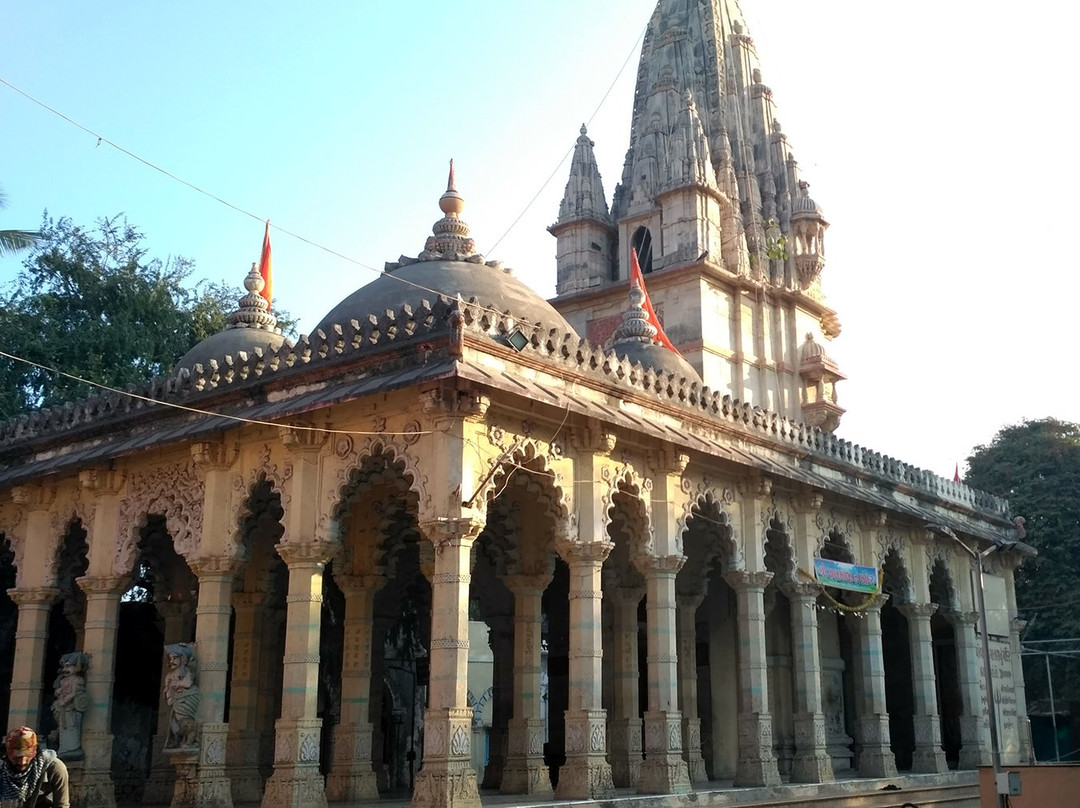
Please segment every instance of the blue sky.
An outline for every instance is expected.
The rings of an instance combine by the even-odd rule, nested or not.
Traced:
[[[419,252],[434,220],[451,156],[479,249],[503,261],[546,297],[553,293],[555,240],[544,229],[555,219],[578,126],[588,119],[609,200],[626,150],[640,37],[654,0],[593,0],[268,3],[242,2],[129,3],[60,1],[12,4],[0,34],[0,77],[118,145],[254,215],[249,217],[158,173],[0,85],[0,182],[10,198],[0,227],[36,227],[44,210],[85,224],[122,211],[145,232],[152,254],[193,257],[198,275],[237,285],[260,251],[263,218],[365,265],[343,260],[279,231],[273,234],[276,297],[308,330],[343,297],[375,277],[385,261]],[[1080,422],[1073,277],[1077,261],[1070,236],[1080,215],[1080,170],[1071,154],[1072,98],[1080,64],[1072,39],[1080,12],[1052,0],[886,4],[838,0],[742,0],[785,131],[830,223],[824,290],[845,328],[828,349],[849,377],[839,390],[846,414],[839,434],[943,475],[1006,422],[1049,415]],[[20,262],[0,260],[0,284],[14,277]]]

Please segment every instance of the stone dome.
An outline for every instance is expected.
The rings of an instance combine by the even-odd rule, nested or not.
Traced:
[[[678,353],[657,342],[658,330],[648,319],[648,315],[643,306],[645,294],[637,285],[631,287],[629,305],[623,316],[623,320],[612,335],[610,347],[620,359],[639,364],[644,368],[650,368],[659,374],[674,374],[676,379],[685,377],[688,381],[701,383],[701,378],[691,364]]]
[[[479,305],[512,315],[517,320],[577,336],[570,324],[544,299],[497,262],[487,262],[476,251],[469,227],[460,216],[465,203],[455,188],[452,162],[447,190],[438,203],[445,216],[434,224],[432,236],[427,239],[424,251],[415,259],[402,257],[398,262],[387,264],[383,275],[352,293],[333,308],[315,327],[328,334],[333,325],[347,325],[351,319],[361,320],[369,315],[381,315],[387,310],[399,310],[405,303],[415,308],[424,300],[434,303],[438,296],[476,300]]]
[[[822,209],[814,199],[809,196],[809,183],[805,181],[799,181],[799,188],[800,193],[792,199],[792,218],[817,218],[823,220],[825,219],[824,213]]]
[[[289,342],[277,327],[277,320],[269,310],[269,304],[261,293],[265,283],[254,263],[243,283],[248,293],[238,300],[239,308],[228,316],[226,326],[223,330],[204,339],[188,351],[174,366],[173,373],[183,368],[193,369],[196,364],[207,366],[213,358],[220,364],[226,356],[236,356],[241,350],[250,354],[256,349],[276,350]]]

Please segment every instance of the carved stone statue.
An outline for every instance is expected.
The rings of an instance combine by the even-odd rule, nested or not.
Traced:
[[[193,645],[189,643],[179,643],[166,646],[164,650],[167,658],[168,670],[164,680],[164,696],[170,708],[169,727],[164,750],[169,751],[191,750],[198,747],[198,731],[197,718],[200,701],[200,694],[197,682],[197,661]]]
[[[60,671],[54,683],[54,699],[51,710],[57,722],[57,752],[63,758],[70,761],[82,760],[81,736],[83,716],[89,705],[89,697],[86,691],[85,674],[89,668],[90,656],[81,652],[72,652],[62,656],[60,660]]]

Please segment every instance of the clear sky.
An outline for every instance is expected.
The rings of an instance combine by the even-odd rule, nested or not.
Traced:
[[[263,219],[365,265],[347,261],[279,231],[273,234],[275,297],[308,331],[344,296],[373,279],[386,261],[419,253],[435,219],[451,156],[479,249],[503,261],[546,297],[554,293],[555,241],[549,234],[568,173],[568,155],[583,120],[589,124],[609,201],[626,151],[640,39],[655,0],[569,0],[270,3],[245,0],[169,3],[58,0],[8,5],[0,32],[0,78],[140,157],[254,215],[249,217],[164,176],[0,84],[0,182],[10,198],[0,226],[36,228],[44,211],[83,223],[122,212],[145,232],[152,255],[192,257],[198,276],[239,284],[260,250]],[[838,389],[845,414],[839,435],[946,476],[1002,425],[1045,415],[1080,422],[1075,250],[1070,239],[1080,217],[1080,169],[1072,153],[1073,101],[1080,64],[1075,38],[1080,10],[1060,0],[876,3],[863,0],[743,0],[742,7],[796,158],[830,221],[824,288],[844,327],[827,348],[849,378]],[[16,275],[18,260],[0,260],[0,284]]]

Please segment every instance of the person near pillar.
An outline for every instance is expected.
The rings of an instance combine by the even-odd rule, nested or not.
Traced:
[[[70,808],[68,769],[53,750],[39,749],[37,734],[29,727],[21,726],[10,730],[5,739],[5,757],[0,769],[0,804],[6,808]]]

